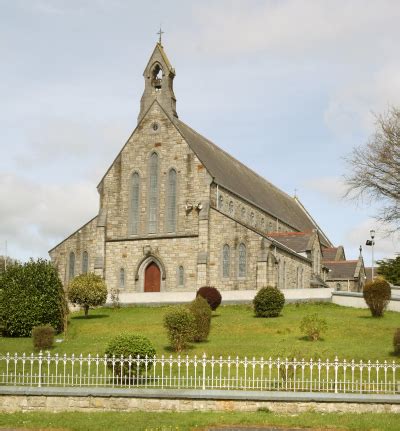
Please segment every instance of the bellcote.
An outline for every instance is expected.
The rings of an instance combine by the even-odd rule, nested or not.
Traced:
[[[176,100],[173,89],[173,80],[175,76],[175,72],[168,59],[160,42],[158,42],[155,47],[146,67],[143,74],[145,81],[145,88],[141,99],[140,108],[140,112],[138,118],[138,122],[140,122],[144,115],[152,104],[156,99],[171,118],[177,118],[178,116],[176,112]]]

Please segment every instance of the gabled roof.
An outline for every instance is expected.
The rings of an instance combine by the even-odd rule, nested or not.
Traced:
[[[338,246],[340,247],[324,247],[322,248],[323,258],[323,262],[328,261],[344,261],[345,259],[344,251],[343,246]]]
[[[164,50],[162,45],[158,42],[155,47],[146,66],[145,71],[146,71],[150,63],[154,61],[154,59],[157,55],[157,51],[159,52],[169,71],[170,72],[175,75],[175,71],[170,62]]]
[[[336,259],[338,248],[339,247],[331,247],[327,248],[323,248],[323,261],[335,261],[338,259]]]
[[[270,232],[267,236],[274,239],[278,242],[295,251],[298,253],[302,253],[311,249],[312,245],[310,239],[316,234],[313,232]]]
[[[360,264],[360,260],[349,260],[347,261],[325,261],[324,265],[330,269],[329,275],[328,276],[328,280],[351,280],[359,277]]]
[[[214,179],[214,182],[220,185],[270,214],[286,223],[293,228],[299,231],[310,231],[316,227],[310,218],[293,197],[288,195],[240,162],[234,158],[210,141],[179,120],[174,122],[184,138]]]

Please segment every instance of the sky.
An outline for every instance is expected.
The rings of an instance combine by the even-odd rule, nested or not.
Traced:
[[[96,186],[135,127],[144,83],[142,74],[156,42],[160,23],[163,29],[163,46],[176,72],[174,84],[178,115],[186,123],[286,192],[299,198],[335,245],[344,245],[348,259],[356,259],[372,228],[376,231],[375,255],[377,259],[391,257],[400,250],[398,235],[387,235],[386,229],[373,219],[380,203],[344,199],[345,187],[344,176],[350,172],[345,160],[354,147],[365,144],[374,131],[376,115],[400,104],[400,59],[398,52],[400,37],[400,3],[396,0],[249,0],[243,1],[207,0],[198,1],[48,0],[0,0],[0,255],[5,253],[5,242],[9,256],[23,260],[40,257],[48,258],[47,251],[97,214],[99,201]],[[367,265],[371,263],[371,249],[364,246],[363,254]]]

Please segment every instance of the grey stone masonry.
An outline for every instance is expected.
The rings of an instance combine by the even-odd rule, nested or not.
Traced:
[[[157,390],[136,389],[72,388],[26,388],[18,387],[14,388],[2,387],[0,391],[0,412],[37,411],[63,412],[68,411],[151,411],[155,412],[170,411],[233,411],[254,412],[260,409],[267,409],[272,412],[295,414],[310,411],[325,413],[339,412],[344,413],[400,413],[400,398],[395,395],[368,395],[346,394],[314,393],[259,392],[241,391]]]
[[[161,44],[157,43],[144,70],[145,87],[140,105],[138,124],[97,186],[100,200],[98,215],[48,252],[57,267],[65,287],[72,277],[82,273],[84,261],[88,255],[88,270],[104,277],[109,290],[119,289],[125,294],[141,293],[146,289],[146,268],[157,266],[160,274],[156,289],[162,292],[192,292],[205,285],[212,285],[221,290],[255,290],[271,284],[282,289],[309,288],[317,276],[324,277],[321,255],[321,246],[315,223],[292,198],[244,166],[178,119],[173,84],[175,72],[168,59]],[[315,238],[311,251],[306,253],[291,249],[272,237],[272,233],[297,233],[295,225],[310,229]],[[229,184],[237,186],[236,192],[227,186],[223,187],[224,169]],[[241,181],[234,181],[237,169],[242,171]],[[252,193],[251,181],[257,183],[256,192]]]

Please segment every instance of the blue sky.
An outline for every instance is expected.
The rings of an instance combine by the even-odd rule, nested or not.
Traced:
[[[334,2],[311,0],[184,1],[40,0],[0,0],[0,51],[2,61],[0,71],[0,255],[7,239],[9,255],[18,258],[47,256],[47,250],[96,214],[98,209],[96,185],[135,126],[144,84],[142,73],[157,39],[156,33],[161,22],[164,30],[163,45],[177,73],[174,84],[180,118],[289,194],[296,193],[334,244],[344,244],[348,258],[358,257],[358,245],[366,243],[371,227],[377,231],[376,257],[390,257],[400,249],[398,236],[384,236],[384,228],[372,219],[379,203],[356,203],[341,199],[344,192],[343,175],[348,171],[344,159],[354,146],[365,144],[374,129],[374,115],[400,103],[400,59],[397,54],[400,40],[400,3],[395,0],[338,0]],[[364,250],[366,262],[370,262],[370,250]]]

